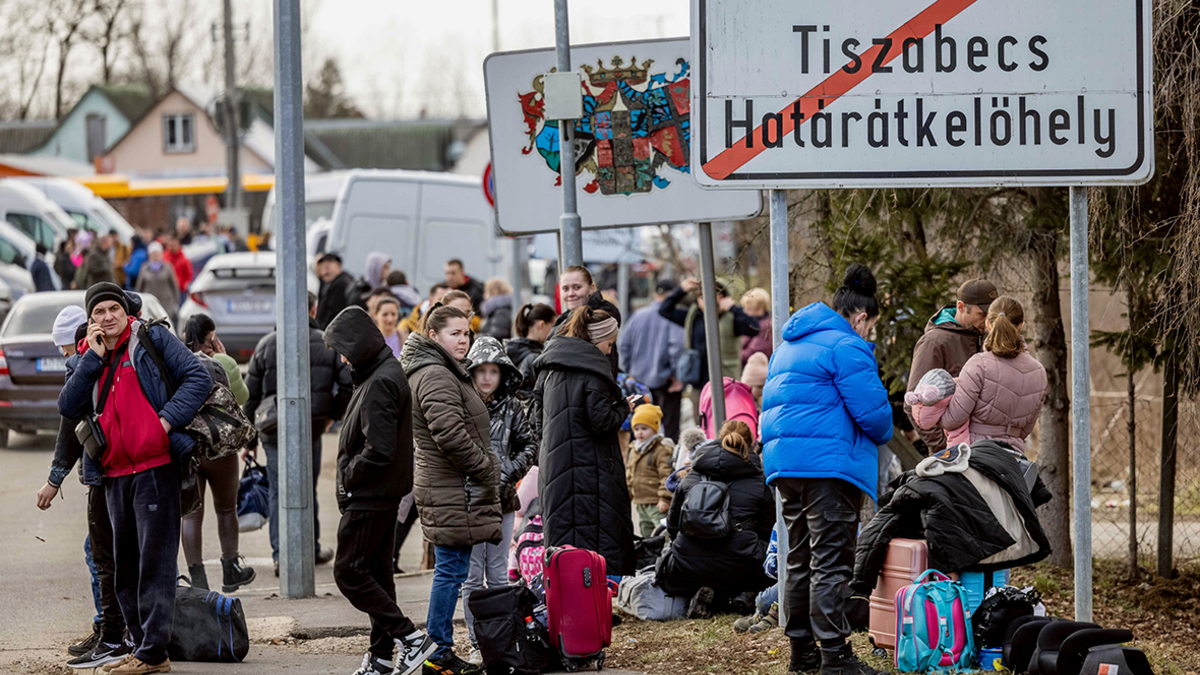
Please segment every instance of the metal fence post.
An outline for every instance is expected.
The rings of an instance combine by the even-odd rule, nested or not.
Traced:
[[[1089,359],[1090,339],[1089,316],[1088,225],[1088,199],[1086,187],[1069,187],[1070,213],[1071,324],[1072,388],[1072,449],[1073,485],[1075,620],[1091,622],[1092,617],[1092,543],[1090,424],[1090,368]]]
[[[315,595],[312,461],[309,362],[303,148],[300,0],[274,0],[275,143],[278,228],[276,291],[278,396],[280,480],[280,594],[291,599]]]
[[[783,327],[789,315],[790,306],[787,195],[787,190],[770,190],[769,195],[770,254],[772,318],[772,343],[776,348],[781,344]],[[777,584],[779,591],[779,623],[785,627],[789,610],[785,603],[786,575],[789,540],[782,512],[782,503],[776,492],[777,567]]]
[[[560,248],[562,260],[560,275],[569,267],[583,264],[581,227],[581,220],[577,211],[576,174],[573,120],[559,120],[560,136],[559,148],[560,156],[560,170],[563,195],[563,213],[560,220],[561,233]],[[554,5],[555,16],[557,72],[566,73],[572,70],[571,64],[568,7],[568,0],[555,0]]]
[[[703,311],[710,390],[713,410],[714,429],[719,429],[725,420],[725,404],[719,330],[719,311],[716,291],[715,268],[712,235],[712,227],[710,222],[700,222],[699,232],[702,274],[702,292],[704,303]]]

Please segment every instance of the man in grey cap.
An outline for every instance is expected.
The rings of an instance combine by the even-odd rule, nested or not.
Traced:
[[[986,316],[991,303],[1000,295],[996,286],[986,280],[978,278],[963,283],[958,290],[956,304],[944,307],[929,320],[924,333],[915,346],[907,391],[912,391],[928,371],[940,368],[957,377],[967,360],[982,350]],[[913,424],[931,455],[946,448],[946,436],[942,429],[923,430]],[[912,419],[911,407],[905,404],[905,413]]]

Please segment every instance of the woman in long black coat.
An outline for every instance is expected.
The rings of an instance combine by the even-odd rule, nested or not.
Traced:
[[[630,499],[617,432],[630,412],[630,404],[619,388],[607,354],[613,350],[618,330],[616,319],[605,312],[584,306],[575,311],[558,336],[551,339],[536,363],[538,377],[533,398],[534,413],[542,420],[539,485],[544,517],[544,533],[547,546],[569,545],[598,552],[605,557],[609,575],[629,575],[635,573],[634,535]]]

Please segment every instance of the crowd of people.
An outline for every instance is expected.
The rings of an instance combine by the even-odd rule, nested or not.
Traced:
[[[703,299],[696,279],[658,280],[653,301],[625,322],[584,267],[568,267],[557,279],[562,312],[544,303],[512,307],[512,289],[500,279],[478,282],[454,259],[445,266],[445,279],[422,296],[384,254],[370,254],[365,279],[353,279],[335,253],[317,259],[321,293],[309,295],[314,524],[322,435],[338,423],[336,548],[321,546],[319,525],[314,535],[316,563],[332,562],[341,594],[371,618],[371,642],[356,675],[479,673],[481,658],[467,597],[475,590],[505,585],[526,576],[515,555],[520,522],[536,520],[547,546],[570,545],[601,553],[614,580],[650,572],[664,593],[687,599],[689,617],[726,609],[756,615],[743,628],[769,619],[781,597],[789,605],[790,674],[875,675],[850,649],[845,590],[851,582],[862,498],[879,495],[878,448],[893,436],[893,411],[869,341],[881,313],[874,277],[866,266],[852,265],[830,302],[807,305],[785,319],[780,345],[771,344],[770,296],[762,289],[747,290],[738,304],[723,284],[716,288],[724,386],[747,403],[705,434],[707,365]],[[180,514],[178,460],[189,452],[191,437],[180,432],[216,382],[231,391],[260,432],[242,458],[263,450],[270,488],[269,535],[278,575],[278,469],[276,335],[267,335],[256,348],[244,382],[206,316],[188,322],[182,343],[159,325],[144,329],[137,317],[138,295],[102,279],[88,286],[86,314],[68,307],[55,325],[55,341],[69,358],[56,463],[37,503],[46,509],[77,460],[89,490],[89,551],[99,584],[95,635],[76,659],[120,674],[166,672],[177,549],[181,537],[192,584],[207,587],[200,532],[204,507]],[[1020,453],[1042,406],[1047,377],[1020,337],[1025,322],[1020,304],[982,279],[961,285],[956,303],[935,314],[914,353],[909,389],[943,371],[953,380],[944,396],[905,407],[932,452],[954,442],[1000,441]],[[199,476],[216,512],[224,592],[236,590],[257,576],[239,560],[236,509],[237,454],[199,464]],[[433,580],[424,632],[394,601],[400,546],[417,522],[433,553]],[[163,250],[151,246],[133,284],[157,284]],[[461,597],[468,630],[465,661],[456,654],[452,620]],[[640,543],[665,535],[652,570],[639,569]],[[773,549],[778,499],[789,544],[777,562]],[[725,521],[698,516],[717,493],[724,495]],[[76,434],[76,425],[108,440],[96,455]],[[164,357],[165,373],[150,359],[142,330]],[[682,400],[691,390],[694,418],[683,419]],[[776,565],[786,565],[786,586],[776,584]],[[146,418],[136,431],[115,421]],[[699,352],[699,369],[680,366]]]

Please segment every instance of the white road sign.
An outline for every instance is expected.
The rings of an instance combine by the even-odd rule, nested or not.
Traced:
[[[692,99],[697,121],[692,170],[701,185],[735,188],[1049,184],[1138,184],[1153,174],[1151,27],[1151,0],[801,0],[692,0],[696,79]]]
[[[750,189],[726,193],[702,190],[691,177],[691,72],[689,39],[674,39],[576,46],[572,50],[572,63],[583,73],[584,115],[576,124],[578,208],[585,229],[710,220],[730,220],[756,216],[761,210],[761,193]],[[559,128],[557,122],[543,118],[542,76],[556,67],[553,49],[491,54],[484,63],[497,218],[500,229],[509,235],[558,231],[562,205],[558,156]]]

